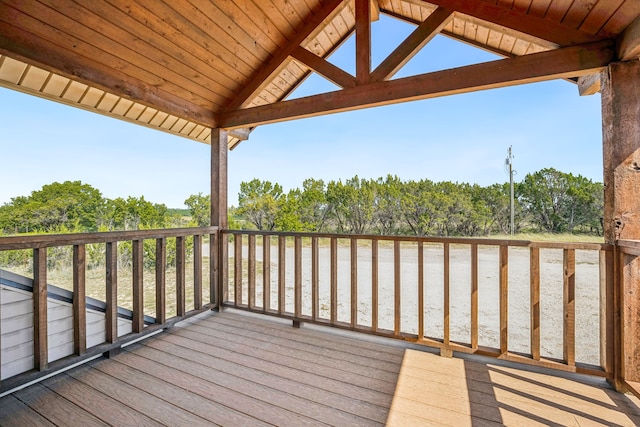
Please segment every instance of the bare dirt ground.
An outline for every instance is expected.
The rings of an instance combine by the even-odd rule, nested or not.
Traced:
[[[599,366],[600,360],[600,314],[599,255],[597,251],[576,251],[576,361]],[[543,357],[562,358],[563,314],[563,252],[559,249],[542,249],[540,255],[541,283],[541,352]],[[529,250],[524,248],[509,248],[509,286],[508,310],[509,351],[530,353],[530,313]],[[479,345],[499,348],[499,256],[497,247],[479,247]],[[465,343],[470,343],[470,307],[471,259],[469,246],[451,245],[450,254],[451,340]],[[441,245],[425,245],[424,252],[425,275],[424,279],[425,337],[443,338],[444,273],[443,250]],[[403,244],[401,250],[401,331],[418,334],[417,245]],[[381,244],[379,248],[378,274],[379,278],[379,328],[393,330],[394,280],[393,247]],[[358,324],[371,326],[371,249],[364,245],[358,247],[357,283],[358,305]],[[349,322],[351,309],[351,275],[350,250],[348,245],[338,247],[338,321]],[[320,317],[330,317],[330,254],[328,247],[320,247],[319,296]],[[303,314],[311,315],[311,248],[304,247],[302,257]],[[288,247],[286,253],[286,311],[294,311],[294,248]],[[278,271],[277,248],[271,247],[271,307],[277,309],[277,283]],[[258,304],[262,301],[262,248],[258,246],[256,253],[258,258],[256,279]],[[243,300],[247,300],[246,273]],[[233,274],[233,261],[230,259],[230,274]],[[234,295],[230,285],[230,298]],[[234,254],[231,246],[228,253]]]

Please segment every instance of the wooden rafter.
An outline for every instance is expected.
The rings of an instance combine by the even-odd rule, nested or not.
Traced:
[[[328,0],[318,12],[313,14],[301,30],[296,33],[294,38],[289,42],[287,46],[280,50],[259,70],[252,77],[249,82],[238,94],[232,102],[228,105],[227,110],[233,110],[239,108],[251,98],[255,94],[265,87],[269,82],[269,77],[281,68],[290,55],[312,34],[317,31],[322,22],[332,14],[343,2],[343,0]]]
[[[340,68],[302,47],[299,47],[291,53],[292,57],[339,86],[344,88],[349,87],[353,87],[357,84],[354,77]]]
[[[355,0],[355,14],[356,22],[355,26],[356,32],[356,81],[358,85],[368,83],[370,78],[371,70],[371,2],[368,0]]]
[[[602,37],[594,36],[578,29],[572,28],[550,20],[541,18],[484,1],[452,0],[423,0],[424,3],[450,8],[457,12],[490,22],[545,40],[564,46],[583,44],[602,40]]]
[[[435,11],[408,36],[373,72],[371,78],[372,82],[389,79],[400,69],[431,40],[436,36],[449,21],[453,15],[453,11],[439,6]]]
[[[375,106],[386,105],[406,101],[429,98],[561,78],[576,77],[597,72],[615,59],[615,47],[613,41],[606,40],[600,42],[562,48],[555,50],[435,72],[389,81],[376,82],[334,92],[297,99],[264,106],[225,112],[220,118],[222,127],[227,128],[243,127]]]

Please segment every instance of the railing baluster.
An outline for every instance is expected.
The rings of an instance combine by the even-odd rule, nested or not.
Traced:
[[[256,290],[256,236],[252,234],[248,236],[248,304],[249,308],[255,308]]]
[[[337,257],[337,237],[331,237],[330,246],[330,272],[331,276],[330,281],[330,298],[331,302],[330,307],[330,323],[335,324],[337,320],[337,299],[338,295],[337,288],[338,280]]]
[[[394,335],[399,337],[401,329],[401,272],[400,241],[396,239],[394,242]]]
[[[278,313],[281,314],[285,313],[286,293],[286,237],[282,235],[278,237]]]
[[[234,237],[234,302],[235,306],[241,305],[243,301],[242,288],[243,275],[242,262],[242,251],[243,237],[241,233],[237,233],[233,235]]]
[[[33,270],[34,274],[33,287],[33,334],[34,368],[38,370],[45,370],[48,366],[48,329],[47,306],[47,247],[35,248],[33,252]]]
[[[420,340],[424,338],[424,250],[423,241],[418,241],[418,279],[417,283],[418,289],[418,339]]]
[[[312,320],[315,321],[318,319],[319,315],[319,245],[318,238],[314,236],[311,241],[312,253],[311,257],[312,267],[312,283],[311,281],[312,289]]]
[[[530,296],[531,318],[531,324],[530,328],[531,338],[530,342],[532,358],[535,360],[540,360],[540,338],[541,334],[540,301],[540,249],[536,247],[532,247],[530,250]]]
[[[575,249],[563,249],[563,265],[564,269],[563,288],[563,303],[564,310],[563,339],[563,359],[570,367],[575,365]]]
[[[271,244],[269,235],[263,235],[263,311],[266,312],[270,310],[271,278]]]
[[[443,342],[447,351],[450,344],[450,246],[448,242],[443,243],[443,261],[444,277],[443,288],[444,286],[443,295]]]
[[[185,241],[184,237],[180,236],[176,238],[176,315],[180,317],[185,315],[185,283],[186,279],[185,270]]]
[[[220,278],[219,283],[220,301],[219,303],[221,310],[224,303],[226,303],[228,299],[229,287],[229,245],[228,234],[224,233],[220,233],[219,260]]]
[[[351,301],[350,305],[351,309],[351,317],[350,321],[351,327],[355,327],[357,324],[358,302],[358,286],[357,282],[358,278],[357,271],[357,265],[358,261],[357,254],[357,238],[353,237],[350,240],[350,262],[351,274],[350,281]]]
[[[155,276],[156,286],[155,299],[156,323],[162,324],[166,322],[166,238],[156,238],[155,267]]]
[[[302,240],[301,236],[295,236],[294,241],[294,315],[297,319],[301,316],[302,310]]]
[[[599,252],[600,266],[600,293],[601,297],[600,316],[600,322],[601,326],[600,339],[601,346],[600,355],[600,363],[602,367],[606,372],[610,373],[614,372],[614,306],[614,292],[613,271],[614,255],[613,250],[602,250]]]
[[[471,252],[471,305],[470,309],[471,319],[471,347],[474,351],[478,349],[478,331],[479,327],[478,296],[479,281],[478,274],[478,245],[474,243],[470,246]]]
[[[378,286],[378,260],[379,256],[378,251],[378,239],[372,239],[371,253],[372,261],[371,263],[372,281],[372,330],[376,333],[378,330],[378,309],[379,305]]]
[[[202,271],[203,273],[202,254],[202,235],[196,234],[193,237],[193,292],[194,310],[200,310],[203,305],[203,293],[202,284],[203,278]]]
[[[144,315],[143,292],[143,240],[132,240],[132,247],[133,262],[132,305],[133,314],[132,325],[132,332],[137,333],[143,330],[144,326]]]
[[[85,245],[73,245],[73,319],[74,341],[74,352],[77,356],[86,353],[86,250]]]
[[[117,241],[106,242],[106,309],[105,313],[106,341],[109,343],[115,343],[118,338],[117,309]]]
[[[500,303],[499,305],[500,309],[500,353],[505,355],[508,351],[508,249],[509,249],[507,245],[500,245],[499,256],[499,261],[500,267],[499,271]]]
[[[221,307],[221,302],[219,296],[220,283],[219,272],[219,260],[218,262],[220,238],[218,234],[209,234],[209,302],[215,307],[216,305],[220,311]]]

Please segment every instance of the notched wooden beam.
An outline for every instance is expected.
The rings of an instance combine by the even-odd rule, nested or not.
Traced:
[[[577,82],[580,96],[587,96],[592,95],[598,93],[601,89],[601,78],[600,73],[591,74],[579,77]]]

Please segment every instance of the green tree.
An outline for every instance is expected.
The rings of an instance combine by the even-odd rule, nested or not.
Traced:
[[[374,219],[374,186],[372,181],[361,179],[356,176],[347,180],[343,183],[339,180],[338,182],[332,181],[328,184],[326,197],[329,211],[336,224],[337,231],[342,233],[363,234],[369,232]]]
[[[374,182],[374,206],[375,212],[374,217],[380,234],[387,235],[397,234],[398,233],[402,217],[401,210],[401,202],[403,187],[403,183],[397,176],[387,175],[386,179],[380,178]]]
[[[256,178],[248,182],[242,182],[240,185],[238,213],[242,215],[249,221],[256,226],[257,230],[274,230],[276,217],[278,208],[278,200],[282,197],[283,193],[282,187],[278,184],[273,184],[268,181],[261,181]]]
[[[202,193],[198,193],[197,195],[192,195],[187,198],[184,203],[188,207],[191,214],[192,220],[198,227],[207,227],[210,223],[211,201],[210,195],[202,195]]]
[[[555,233],[560,232],[573,232],[576,227],[593,227],[594,224],[598,224],[602,211],[600,193],[602,188],[600,184],[595,184],[590,180],[579,175],[575,176],[570,173],[564,173],[552,168],[547,168],[532,174],[528,174],[519,186],[519,194],[533,220],[542,230]]]

